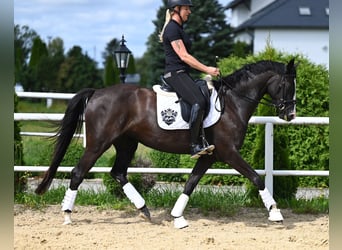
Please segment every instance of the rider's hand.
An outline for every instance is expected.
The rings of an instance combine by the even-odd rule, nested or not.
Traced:
[[[220,73],[219,69],[215,67],[208,67],[208,69],[206,73],[213,76],[218,76]]]

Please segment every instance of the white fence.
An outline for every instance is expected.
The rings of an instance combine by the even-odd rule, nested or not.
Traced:
[[[273,195],[273,176],[329,176],[329,171],[305,170],[274,170],[273,165],[273,130],[274,124],[281,125],[329,125],[329,117],[298,117],[290,122],[283,121],[277,117],[269,116],[263,117],[257,116],[253,116],[249,121],[250,124],[265,124],[265,170],[256,170],[257,173],[261,175],[265,175],[265,185]],[[19,121],[37,120],[54,121],[58,121],[63,118],[64,114],[40,113],[14,113],[14,120]],[[177,173],[186,174],[190,174],[192,170],[191,168],[128,168],[128,173],[167,173],[172,174]],[[51,93],[23,92],[17,92],[18,97],[43,98],[66,99],[70,99],[75,94]],[[45,172],[48,168],[48,166],[14,166],[14,171]],[[223,174],[236,175],[241,175],[235,169],[210,169],[205,173],[219,175]],[[21,135],[34,136],[49,136],[54,135],[50,133],[22,132]],[[111,167],[95,167],[90,170],[90,172],[110,172]],[[67,166],[62,166],[58,168],[58,172],[70,172],[73,167]],[[83,137],[84,144],[85,146],[85,135],[75,135]]]

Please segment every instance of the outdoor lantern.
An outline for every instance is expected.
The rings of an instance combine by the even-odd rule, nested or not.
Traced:
[[[125,77],[125,72],[128,66],[129,60],[129,59],[131,52],[126,46],[125,44],[124,35],[122,35],[121,43],[115,51],[114,51],[116,63],[120,71],[120,79],[123,84],[125,81],[126,75]]]

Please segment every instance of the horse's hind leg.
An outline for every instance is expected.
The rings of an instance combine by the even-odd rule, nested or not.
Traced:
[[[62,209],[65,213],[65,220],[63,224],[72,224],[71,217],[71,213],[73,209],[77,194],[78,187],[82,182],[85,176],[89,171],[99,157],[105,150],[105,149],[95,152],[87,148],[84,153],[77,165],[71,172],[71,179],[69,187],[66,191],[64,198],[62,202]]]
[[[129,199],[141,213],[142,217],[150,221],[150,214],[148,209],[145,204],[145,200],[143,198],[131,183],[127,180],[127,170],[130,163],[133,158],[138,145],[137,141],[127,138],[121,138],[116,141],[114,145],[116,149],[116,159],[113,167],[110,173],[113,178],[120,183],[122,187],[125,194]]]

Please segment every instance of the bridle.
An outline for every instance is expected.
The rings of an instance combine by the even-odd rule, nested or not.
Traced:
[[[294,99],[290,99],[292,100],[285,99],[286,94],[285,89],[285,83],[284,79],[287,77],[294,77],[294,82],[295,80],[295,75],[293,74],[285,74],[281,76],[280,83],[279,83],[282,89],[282,97],[279,101],[278,104],[276,104],[272,102],[272,105],[278,109],[279,111],[283,111],[287,108],[285,107],[289,107],[289,105],[294,105],[296,104],[296,100]]]
[[[289,100],[285,98],[286,96],[285,87],[285,83],[284,79],[287,77],[294,77],[294,75],[292,74],[285,74],[281,75],[281,77],[278,83],[281,87],[282,91],[282,98],[280,98],[279,102],[275,103],[274,101],[269,99],[265,97],[262,97],[261,100],[257,100],[253,98],[247,96],[236,91],[234,87],[222,78],[221,74],[217,77],[219,77],[218,81],[220,85],[217,98],[221,98],[220,99],[222,106],[222,110],[221,108],[220,112],[223,112],[225,104],[224,105],[224,100],[223,96],[225,96],[227,92],[227,88],[231,91],[231,93],[250,103],[261,104],[274,107],[280,111],[284,111],[288,105],[289,104],[293,104],[293,105],[297,104],[295,99]],[[254,74],[248,70],[247,69],[247,73],[251,78],[255,76],[255,74]],[[267,83],[263,88],[267,88],[270,83]]]

